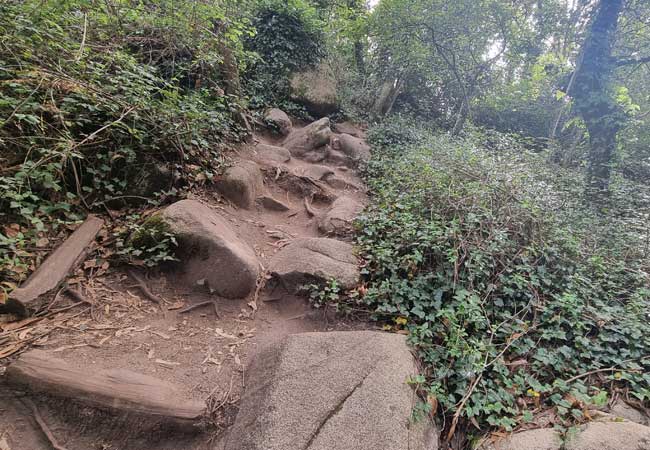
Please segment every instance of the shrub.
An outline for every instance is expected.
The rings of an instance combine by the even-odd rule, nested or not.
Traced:
[[[251,107],[259,108],[271,105],[281,107],[287,111],[292,112],[301,109],[289,100],[290,92],[289,79],[291,74],[313,66],[325,56],[325,43],[315,9],[306,2],[298,0],[282,1],[269,0],[260,3],[255,12],[252,25],[256,30],[255,34],[244,41],[246,48],[258,55],[258,59],[246,70],[245,79]]]
[[[235,99],[222,95],[214,84],[198,81],[212,78],[219,58],[214,37],[208,28],[214,21],[223,19],[223,11],[217,7],[197,2],[184,1],[147,3],[123,1],[100,3],[89,9],[87,1],[4,1],[0,7],[0,33],[3,39],[0,55],[3,65],[0,75],[0,203],[2,222],[12,225],[12,230],[0,228],[0,264],[3,278],[18,281],[23,278],[33,256],[24,248],[35,244],[46,231],[46,225],[56,228],[61,221],[77,220],[87,210],[116,208],[135,201],[146,201],[160,191],[167,191],[180,182],[189,185],[211,179],[220,169],[224,161],[220,150],[225,140],[237,140],[242,132],[233,119],[233,112],[239,110]]]
[[[645,403],[650,399],[650,325],[646,317],[650,295],[646,244],[647,232],[638,229],[638,201],[645,201],[640,186],[631,189],[620,183],[616,189],[620,194],[606,215],[582,207],[580,175],[545,165],[544,155],[531,154],[508,139],[512,147],[493,151],[477,145],[474,140],[459,141],[443,135],[408,129],[400,134],[393,123],[372,128],[369,138],[375,151],[366,176],[373,198],[358,224],[358,244],[363,261],[364,295],[355,301],[370,309],[378,319],[404,321],[424,368],[418,382],[425,398],[436,399],[420,406],[426,411],[439,404],[448,432],[456,414],[462,424],[511,430],[519,423],[529,421],[539,408],[553,408],[562,427],[586,419],[588,405],[604,401],[615,390]]]

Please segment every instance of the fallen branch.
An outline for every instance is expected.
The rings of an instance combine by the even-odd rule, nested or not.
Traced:
[[[140,277],[136,275],[134,271],[128,271],[128,273],[137,283],[133,286],[139,288],[146,298],[159,305],[161,302],[160,298],[159,298],[151,292],[146,284]]]
[[[304,206],[309,217],[313,217],[316,215],[311,206],[307,198],[304,198]]]
[[[40,428],[43,433],[47,438],[50,444],[54,450],[68,450],[59,444],[44,420],[41,415],[36,405],[29,399],[25,398],[24,400],[27,405],[31,408],[35,419]]]
[[[220,318],[216,301],[212,300],[208,301],[207,301],[191,305],[178,311],[179,314],[184,314],[196,309],[203,307],[212,305],[215,313],[215,315],[219,320]]]

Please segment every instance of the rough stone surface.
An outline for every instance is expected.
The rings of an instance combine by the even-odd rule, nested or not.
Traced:
[[[334,172],[331,168],[327,166],[319,165],[313,164],[315,165],[311,165],[304,169],[304,173],[296,173],[299,175],[303,175],[311,178],[317,180],[324,180],[328,177],[334,174]]]
[[[357,259],[353,254],[353,248],[350,244],[333,239],[323,238],[303,238],[294,240],[291,244],[285,247],[272,258],[269,265],[270,272],[275,277],[290,291],[295,291],[306,284],[318,282],[326,282],[333,278],[337,280],[343,289],[352,289],[359,281],[359,272]]]
[[[287,136],[291,132],[292,128],[292,123],[290,119],[287,114],[283,111],[277,108],[271,108],[265,116],[265,121],[273,124],[278,127],[278,129],[282,135]]]
[[[627,420],[633,422],[648,426],[650,425],[650,421],[648,417],[640,411],[628,405],[624,401],[620,401],[611,408],[610,414],[613,416],[622,418]]]
[[[348,134],[354,136],[358,138],[365,139],[366,137],[365,132],[363,131],[357,126],[350,122],[345,121],[347,122],[337,123],[333,125],[333,130],[337,133],[341,134],[342,133]]]
[[[361,187],[335,175],[330,176],[325,180],[328,185],[335,189],[346,190],[360,191],[362,189]]]
[[[346,134],[340,134],[334,138],[338,140],[338,146],[341,152],[358,162],[366,162],[370,160],[371,153],[369,145],[362,139]]]
[[[289,151],[282,147],[264,144],[258,144],[255,148],[256,154],[254,157],[255,161],[265,166],[273,167],[287,163],[291,160],[291,155]]]
[[[259,265],[253,249],[239,238],[226,221],[209,207],[195,200],[182,200],[166,208],[163,213],[163,217],[177,236],[185,280],[191,285],[196,285],[199,280],[205,280],[206,284],[219,295],[228,298],[243,298],[255,288],[259,269]]]
[[[250,374],[237,418],[224,447],[228,450],[436,450],[438,437],[435,427],[428,419],[414,424],[408,421],[418,397],[407,383],[408,378],[418,372],[403,336],[366,331],[353,332],[309,333],[290,335],[280,343],[264,348],[254,359],[245,374]]]
[[[221,179],[216,182],[217,189],[221,194],[238,207],[248,209],[253,208],[255,199],[263,189],[263,176],[257,164],[251,161],[238,161],[234,166],[228,169]]]
[[[307,125],[303,128],[294,130],[283,143],[283,147],[289,150],[292,156],[298,157],[302,157],[306,154],[324,146],[329,143],[332,133],[330,127],[330,120],[326,117]]]
[[[346,235],[351,233],[353,222],[359,213],[363,209],[363,205],[350,197],[343,196],[336,199],[333,203],[331,207],[319,221],[319,230],[325,234],[336,235]]]
[[[327,64],[323,63],[314,69],[299,73],[293,75],[290,81],[292,99],[301,104],[312,114],[319,117],[325,116],[333,113],[337,111],[339,107],[337,96],[337,84],[332,70]]]
[[[585,427],[575,438],[569,440],[566,446],[566,450],[650,450],[650,428],[633,422],[619,422],[608,420],[600,420],[598,421],[589,423]]]
[[[272,211],[280,211],[278,212],[288,211],[290,208],[286,205],[280,201],[270,196],[263,196],[259,198],[258,197],[257,202],[266,209]]]
[[[345,154],[340,151],[334,149],[330,149],[327,153],[326,161],[332,164],[345,166],[351,168],[356,168],[358,165],[358,163],[354,161],[351,157]]]
[[[604,418],[586,424],[575,434],[570,434],[564,447],[559,434],[550,428],[532,430],[516,433],[505,439],[492,443],[483,444],[479,450],[618,450],[650,450],[650,428],[636,423],[625,421],[616,421],[611,415]]]

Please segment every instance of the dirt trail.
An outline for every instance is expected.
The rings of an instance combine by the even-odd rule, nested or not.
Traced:
[[[367,329],[369,324],[342,320],[327,312],[311,309],[305,299],[288,294],[283,288],[269,283],[256,295],[240,300],[228,300],[182,285],[174,272],[160,273],[150,276],[146,281],[152,292],[166,300],[163,310],[145,299],[124,271],[116,270],[84,281],[85,292],[97,303],[92,309],[79,307],[64,314],[58,329],[39,341],[39,347],[79,367],[122,368],[154,376],[181,386],[187,397],[204,400],[208,398],[224,406],[220,409],[219,423],[227,427],[236,412],[237,402],[245,386],[245,366],[258,347],[278,341],[288,334],[313,331]],[[140,432],[137,424],[114,418],[103,417],[86,408],[50,400],[38,400],[37,404],[45,420],[60,444],[68,450],[109,449],[140,450],[182,450],[214,448],[218,438],[215,430],[195,435],[181,435],[164,430]],[[282,245],[295,238],[320,236],[317,217],[312,217],[304,207],[304,196],[284,190],[274,181],[274,169],[266,169],[265,187],[272,196],[289,206],[289,211],[275,213],[260,206],[250,210],[238,209],[222,199],[214,190],[206,189],[194,197],[210,205],[232,224],[240,236],[253,247],[263,267]],[[31,413],[14,393],[0,385],[0,449],[4,437],[11,450],[43,450],[52,448],[39,429]],[[367,200],[362,183],[355,171],[321,161],[318,166],[327,166],[346,183],[331,189],[337,196],[347,195],[364,204]],[[308,175],[314,164],[295,158],[283,165],[297,175]],[[243,145],[233,156],[233,161],[254,159],[254,145]],[[218,319],[211,307],[201,307],[186,313],[178,313],[183,308],[216,298],[218,306]],[[279,146],[282,140],[269,135],[256,135],[256,141]],[[325,211],[326,205],[315,202],[312,207],[317,216]]]

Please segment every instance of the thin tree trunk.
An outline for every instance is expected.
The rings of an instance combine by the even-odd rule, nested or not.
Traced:
[[[461,103],[461,105],[453,128],[451,132],[452,136],[458,136],[463,129],[468,117],[469,111],[469,106],[468,101],[465,97]]]
[[[612,50],[618,25],[619,16],[623,7],[623,0],[601,0],[592,23],[590,32],[583,45],[583,58],[581,66],[577,71],[573,93],[576,110],[584,120],[588,130],[590,146],[587,177],[587,196],[596,199],[608,191],[612,164],[616,146],[616,136],[622,125],[624,117],[618,106],[611,87],[611,81],[615,66],[612,56]]]

